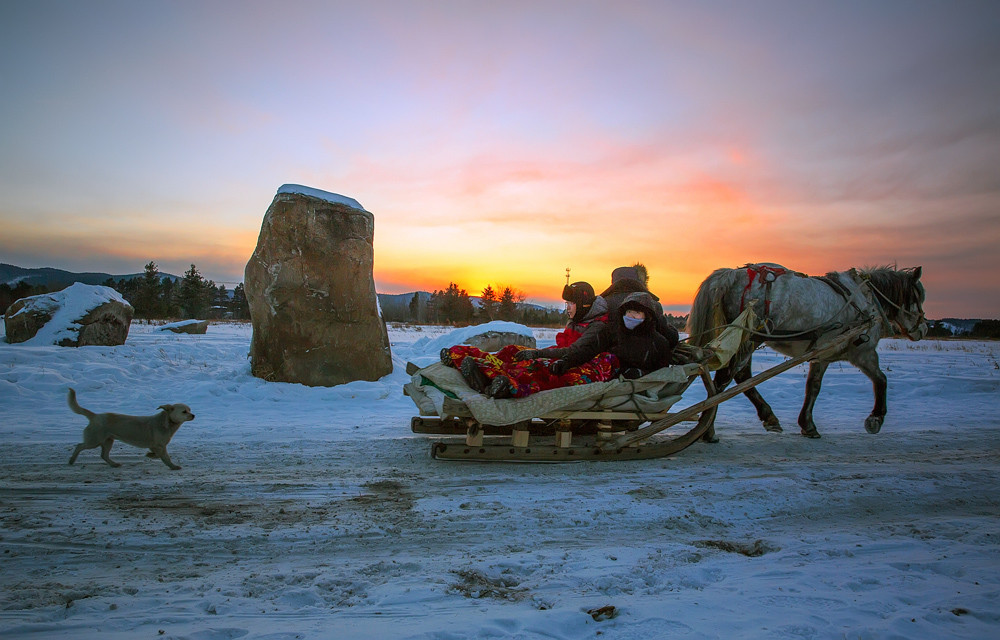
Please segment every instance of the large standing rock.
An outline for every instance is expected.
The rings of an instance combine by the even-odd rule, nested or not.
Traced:
[[[112,346],[124,344],[127,337],[134,312],[130,304],[113,288],[75,283],[62,291],[34,296],[15,301],[6,311],[4,320],[8,343],[29,343],[33,345],[84,346],[93,345]]]
[[[252,374],[267,380],[301,383],[313,386],[330,386],[357,380],[375,381],[393,370],[387,331],[378,306],[373,276],[374,216],[353,199],[297,185],[284,185],[279,189],[265,215],[256,248],[245,269],[245,289],[250,308],[253,330],[250,353]]]

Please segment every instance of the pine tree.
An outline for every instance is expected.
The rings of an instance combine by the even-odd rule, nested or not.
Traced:
[[[512,321],[516,319],[517,310],[514,291],[511,287],[507,286],[503,290],[499,298],[499,305],[498,314],[501,320]]]
[[[492,286],[488,285],[482,291],[480,297],[482,307],[480,312],[487,320],[492,321],[496,319],[500,300],[496,291]]]
[[[204,314],[206,307],[206,288],[204,279],[195,265],[191,264],[190,269],[185,273],[180,285],[178,301],[185,315],[190,318],[199,318]]]
[[[174,317],[181,315],[178,302],[178,286],[175,280],[169,278],[162,281],[162,286],[161,307],[162,313],[161,317],[167,318]]]
[[[217,317],[223,317],[229,309],[229,297],[227,289],[223,283],[213,289],[213,305],[217,313]]]
[[[232,301],[233,317],[237,319],[250,319],[249,303],[245,293],[245,288],[242,282],[234,288]]]
[[[470,322],[473,315],[473,307],[466,290],[459,288],[457,284],[451,282],[446,290],[435,290],[428,304],[429,309],[434,313],[435,322],[442,321],[451,323]]]
[[[993,339],[1000,338],[1000,320],[991,319],[977,321],[969,335],[975,338],[984,338]]]
[[[135,312],[137,316],[148,318],[156,318],[161,316],[161,295],[162,289],[160,273],[155,262],[151,261],[145,265],[145,270],[142,279],[138,281],[138,288],[135,303]]]
[[[420,303],[418,291],[414,293],[409,303],[409,311],[411,320],[415,322],[420,322]]]

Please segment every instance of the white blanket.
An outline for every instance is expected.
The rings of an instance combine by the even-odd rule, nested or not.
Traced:
[[[726,364],[746,337],[746,329],[752,327],[756,319],[749,308],[706,348],[702,362],[666,367],[634,380],[621,379],[547,390],[522,398],[498,400],[490,398],[471,389],[457,369],[437,363],[416,371],[404,389],[418,407],[420,415],[474,417],[479,423],[499,426],[508,425],[561,411],[613,410],[635,412],[637,416],[665,411],[676,402],[701,371],[718,369]]]

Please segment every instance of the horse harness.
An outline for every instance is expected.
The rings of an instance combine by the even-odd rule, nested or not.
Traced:
[[[769,315],[771,302],[771,286],[779,276],[791,274],[821,281],[826,284],[845,301],[845,306],[852,306],[861,318],[867,321],[873,320],[874,315],[861,309],[855,301],[852,292],[839,280],[826,276],[810,276],[780,267],[763,264],[746,264],[745,268],[748,276],[748,282],[741,297],[740,312],[744,310],[747,296],[756,279],[761,283],[764,289],[764,313],[762,319],[763,332],[753,331],[754,334],[771,342],[808,340],[813,344],[822,336],[833,330],[842,328],[843,323],[831,322],[809,330],[783,333],[774,331]],[[888,327],[889,322],[875,295],[874,297],[875,305],[882,319]],[[862,284],[872,287],[867,280],[863,280]]]
[[[756,280],[759,279],[763,286],[765,291],[764,306],[764,318],[766,322],[769,315],[771,300],[771,285],[778,277],[787,273],[794,273],[797,275],[803,275],[796,272],[792,272],[782,267],[772,266],[764,264],[748,264],[743,267],[747,270],[748,282],[741,297],[740,312],[744,310],[747,295]]]

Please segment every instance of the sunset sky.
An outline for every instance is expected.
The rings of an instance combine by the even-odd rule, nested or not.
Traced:
[[[602,290],[614,267],[643,261],[667,310],[685,314],[699,282],[716,268],[770,260],[810,274],[881,264],[923,265],[928,317],[1000,317],[1000,1],[695,2],[485,1],[45,1],[0,0],[0,261],[21,266],[131,274],[153,259],[164,272],[181,274],[194,262],[205,276],[230,287],[241,280],[267,208],[281,184],[296,183],[353,197],[375,216],[375,281],[383,294],[438,289],[453,281],[476,296],[486,284],[510,284],[540,304],[558,302],[566,270]]]

